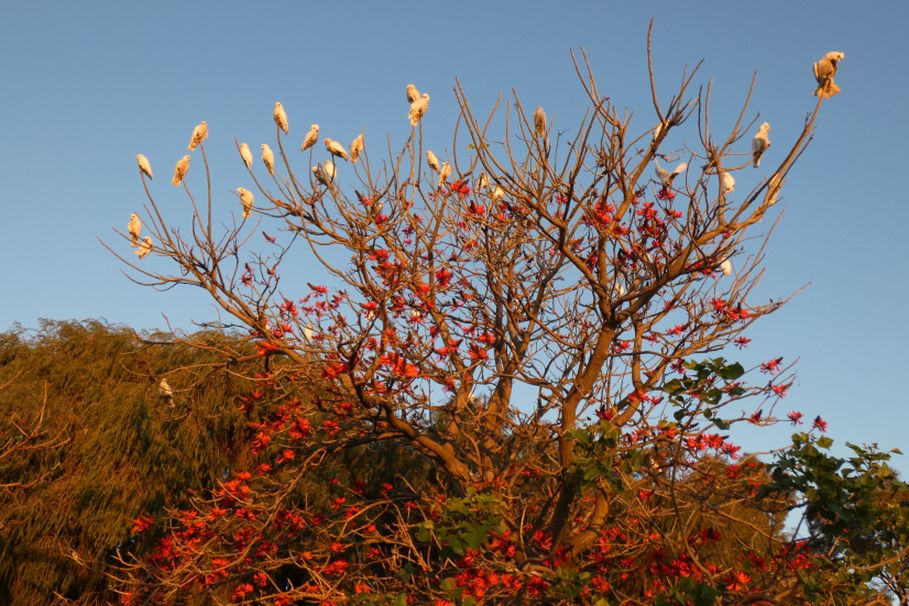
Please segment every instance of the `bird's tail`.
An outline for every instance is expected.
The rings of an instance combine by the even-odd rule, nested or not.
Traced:
[[[137,247],[138,245],[138,236],[133,234],[131,234],[131,246],[133,247]]]
[[[814,96],[822,98],[829,98],[838,94],[841,90],[832,77],[826,80],[823,84],[818,86],[814,93]]]

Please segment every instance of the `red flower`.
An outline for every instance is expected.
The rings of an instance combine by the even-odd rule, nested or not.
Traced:
[[[818,415],[814,420],[813,427],[821,431],[822,432],[826,432],[828,425],[829,424]]]
[[[138,516],[133,522],[131,530],[131,534],[140,534],[149,528],[153,524],[154,520],[151,516]]]
[[[779,370],[779,366],[783,359],[783,357],[779,357],[763,363],[760,366],[761,371],[765,373],[774,373]]]
[[[801,424],[803,416],[803,413],[798,411],[790,411],[787,416],[793,425]]]
[[[470,357],[472,361],[477,362],[486,362],[489,358],[488,353],[482,348],[476,345],[470,345]]]
[[[781,397],[785,397],[788,389],[792,383],[784,385],[771,385],[771,389],[777,396]]]
[[[463,200],[466,196],[470,194],[471,189],[464,181],[460,179],[449,184],[449,190],[453,193],[458,193],[459,198]]]
[[[749,575],[742,571],[736,571],[731,575],[731,579],[727,582],[726,586],[729,591],[737,592],[746,590],[751,579]]]
[[[676,194],[670,188],[662,187],[657,193],[656,197],[660,200],[665,200],[672,201],[675,197]]]

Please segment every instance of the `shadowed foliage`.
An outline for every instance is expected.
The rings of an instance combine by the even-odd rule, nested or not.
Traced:
[[[181,500],[192,490],[213,486],[233,468],[246,463],[249,451],[247,421],[235,403],[235,393],[251,382],[212,364],[212,353],[172,343],[161,334],[138,335],[130,329],[91,322],[45,322],[34,334],[19,329],[0,335],[0,413],[3,444],[19,441],[19,450],[0,462],[0,480],[5,486],[0,514],[0,603],[46,604],[55,592],[70,599],[104,591],[108,581],[103,573],[114,554],[135,548],[131,528],[139,514],[153,514]],[[27,425],[43,406],[42,439],[22,439],[16,427]],[[174,408],[158,396],[157,381],[166,374],[175,390]],[[232,339],[213,333],[196,335],[215,345]],[[251,363],[234,367],[233,371],[253,371]]]

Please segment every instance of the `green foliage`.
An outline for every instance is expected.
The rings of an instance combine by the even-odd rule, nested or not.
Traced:
[[[133,522],[139,515],[154,514],[182,499],[189,491],[215,485],[227,471],[247,460],[246,420],[233,399],[243,381],[224,372],[212,372],[213,355],[184,346],[144,344],[133,331],[94,322],[44,322],[37,333],[11,332],[0,335],[0,444],[17,439],[16,425],[28,425],[44,404],[43,436],[58,439],[57,448],[20,450],[0,462],[0,481],[25,485],[9,488],[0,506],[0,603],[47,604],[56,593],[66,599],[83,599],[106,590],[108,580],[103,573],[117,557],[138,547],[139,537],[131,533]],[[157,382],[166,372],[175,392],[174,409],[158,396]],[[231,340],[222,336],[208,335],[212,343]],[[164,340],[164,335],[148,335],[148,340]]]
[[[693,372],[667,381],[662,388],[668,395],[670,400],[678,409],[672,414],[677,422],[689,416],[695,408],[721,430],[728,430],[731,424],[715,415],[724,399],[736,398],[745,394],[747,390],[735,382],[745,374],[745,370],[740,363],[729,363],[721,357],[698,361],[689,361],[684,364],[685,369]]]
[[[835,579],[842,597],[852,592],[862,596],[870,589],[889,589],[904,603],[909,597],[909,508],[909,484],[901,480],[887,463],[893,454],[902,454],[897,450],[882,452],[873,446],[846,445],[855,454],[847,458],[835,457],[828,452],[834,441],[826,437],[815,438],[804,433],[793,434],[791,447],[780,454],[772,470],[772,481],[764,490],[764,494],[786,492],[793,495],[798,505],[804,507],[804,517],[808,527],[808,541],[817,551],[827,554],[822,578],[812,579],[818,595],[830,591]]]
[[[502,503],[494,496],[473,493],[463,498],[451,499],[446,502],[438,521],[426,520],[419,525],[416,532],[417,540],[426,543],[434,536],[453,555],[462,556],[470,549],[476,550],[485,544],[490,531],[501,530],[502,519],[501,515]]]

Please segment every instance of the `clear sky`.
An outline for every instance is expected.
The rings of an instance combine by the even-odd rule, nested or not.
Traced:
[[[832,438],[908,449],[909,411],[902,373],[907,370],[909,267],[906,143],[909,133],[909,45],[904,38],[909,16],[908,2],[536,2],[486,2],[79,2],[5,2],[0,32],[0,331],[16,322],[34,328],[40,319],[101,318],[139,328],[163,327],[165,315],[178,328],[215,317],[213,308],[201,294],[185,290],[157,293],[130,283],[97,238],[112,242],[144,200],[133,157],[140,151],[150,158],[157,175],[155,184],[170,205],[187,202],[167,181],[195,123],[205,118],[212,133],[207,146],[215,172],[215,189],[225,200],[244,172],[232,144],[234,135],[252,144],[273,141],[272,104],[281,99],[298,139],[310,122],[319,122],[325,135],[347,142],[364,129],[368,142],[402,141],[408,132],[403,86],[412,81],[433,96],[424,134],[438,150],[447,146],[457,112],[451,85],[460,78],[475,108],[488,109],[498,94],[517,90],[527,106],[543,105],[556,123],[568,128],[585,106],[569,57],[570,48],[585,48],[599,79],[601,92],[632,111],[641,132],[654,122],[646,80],[645,39],[649,18],[656,17],[654,48],[659,89],[668,94],[684,66],[705,59],[699,82],[714,80],[715,120],[730,123],[755,69],[760,74],[751,109],[774,125],[770,136],[779,152],[791,142],[814,103],[811,63],[831,49],[846,52],[837,80],[844,92],[825,104],[813,144],[793,171],[778,207],[784,214],[766,255],[766,275],[758,297],[779,298],[811,282],[787,307],[751,328],[752,346],[741,356],[750,364],[779,355],[799,360],[797,381],[783,405],[828,419]],[[900,457],[895,465],[907,475],[909,457]]]

